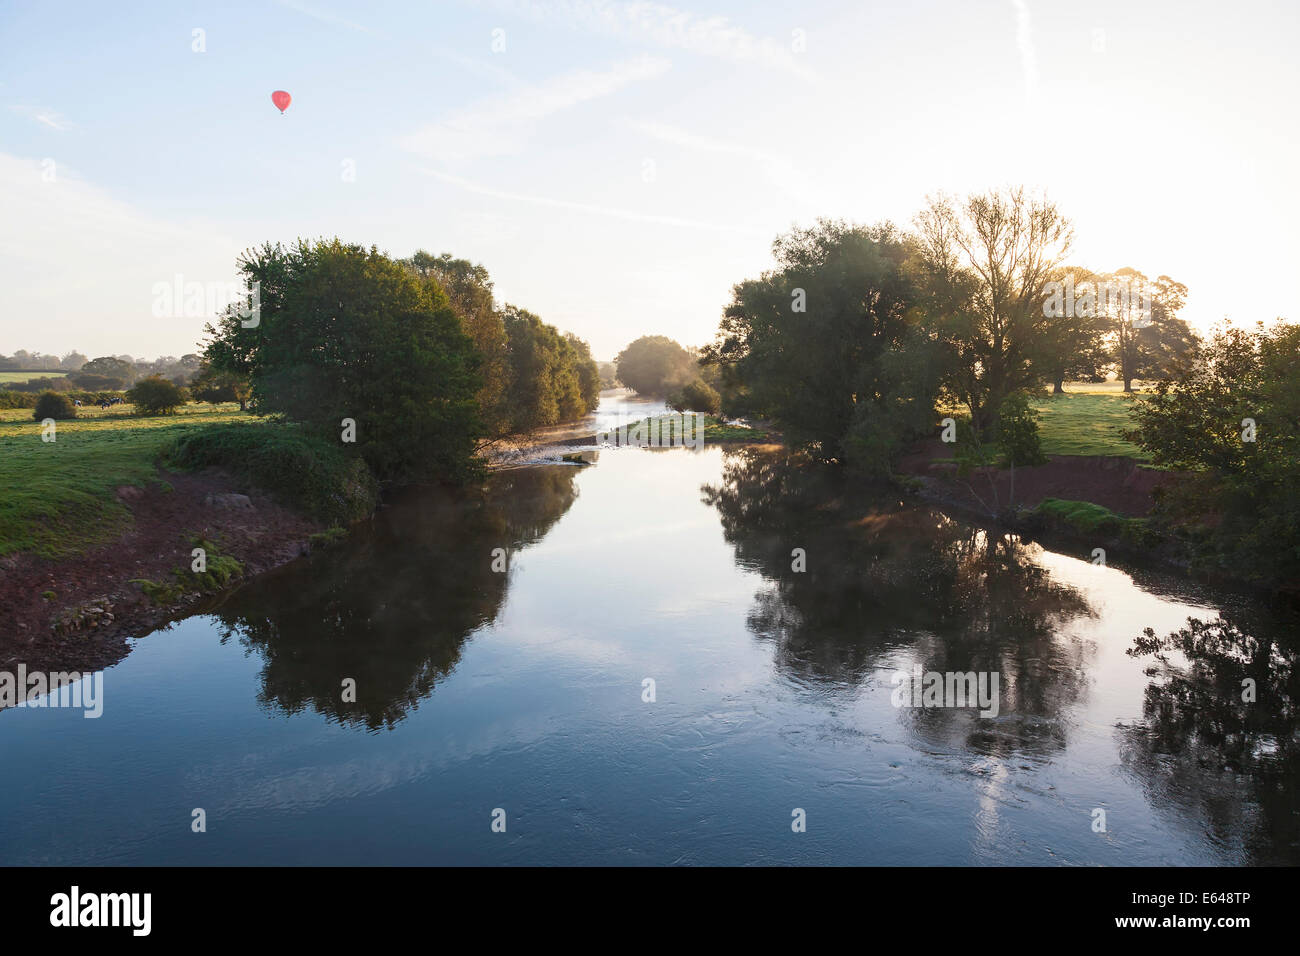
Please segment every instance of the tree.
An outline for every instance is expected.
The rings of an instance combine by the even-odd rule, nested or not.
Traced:
[[[1151,453],[1154,464],[1190,473],[1189,478],[1174,485],[1161,503],[1162,512],[1172,521],[1190,525],[1203,546],[1199,559],[1266,583],[1300,581],[1300,326],[1279,323],[1266,331],[1261,324],[1253,333],[1225,325],[1175,363],[1174,368],[1155,384],[1153,394],[1133,406],[1135,428],[1126,436]]]
[[[49,419],[63,420],[76,418],[76,410],[72,400],[66,395],[52,390],[43,392],[38,398],[33,414],[33,418],[38,421]]]
[[[735,286],[715,343],[705,351],[704,363],[721,366],[725,411],[735,414],[735,398],[742,395],[748,411],[774,418],[792,443],[808,447],[825,460],[843,460],[854,445],[863,463],[885,470],[908,436],[930,425],[934,394],[926,382],[934,350],[924,335],[914,334],[919,318],[910,249],[900,234],[888,223],[869,228],[821,219],[815,227],[795,230],[772,244],[779,268]],[[859,433],[851,443],[849,432],[856,424]]]
[[[1163,376],[1175,368],[1180,360],[1188,354],[1196,342],[1196,336],[1176,313],[1183,307],[1188,289],[1164,274],[1154,281],[1132,267],[1126,267],[1100,278],[1100,286],[1108,291],[1104,297],[1099,296],[1099,307],[1109,322],[1112,344],[1112,354],[1125,392],[1132,392],[1132,380]]]
[[[260,321],[247,328],[234,305],[208,332],[205,356],[215,370],[249,376],[256,411],[283,415],[336,442],[350,438],[377,476],[386,481],[424,481],[438,478],[465,479],[479,472],[472,454],[482,431],[475,397],[482,385],[477,352],[440,285],[419,280],[408,268],[371,249],[333,239],[285,247],[268,243],[241,256],[238,267],[250,289],[256,282],[260,291]]]
[[[1073,242],[1072,227],[1055,205],[1043,197],[1028,196],[1022,187],[1006,191],[972,195],[959,205],[944,197],[935,198],[916,220],[933,331],[945,345],[950,359],[944,389],[969,409],[977,430],[994,424],[1002,401],[1011,393],[1033,387],[1043,379],[1053,340],[1043,311],[1049,288]]]
[[[616,358],[616,376],[624,385],[645,396],[664,397],[671,391],[699,377],[696,357],[674,340],[662,335],[642,336],[628,345]]]
[[[1078,295],[1051,297],[1044,305],[1044,339],[1041,364],[1042,377],[1052,384],[1054,395],[1064,394],[1063,384],[1066,380],[1099,382],[1105,379],[1104,371],[1112,360],[1108,339],[1110,324],[1105,316],[1092,304],[1093,298],[1083,302]],[[1073,292],[1080,290],[1093,291],[1101,279],[1090,271],[1079,267],[1066,267],[1058,271],[1056,280]]]
[[[61,368],[69,371],[75,371],[83,367],[88,360],[85,355],[74,350],[69,352],[61,358],[60,365]]]
[[[134,364],[112,356],[102,356],[85,363],[79,370],[69,375],[74,384],[84,388],[102,388],[119,389],[134,382],[136,375]],[[114,384],[109,385],[99,384],[106,381]]]
[[[508,363],[510,374],[509,404],[513,431],[519,432],[578,418],[594,410],[599,401],[599,375],[586,343],[572,334],[564,335],[532,313],[508,304],[503,311],[508,343]]]
[[[236,373],[217,370],[204,360],[190,385],[190,392],[195,400],[210,403],[239,402],[241,411],[246,411],[251,394],[251,384],[247,376]]]
[[[721,400],[718,392],[702,380],[697,380],[670,394],[667,402],[668,406],[677,411],[690,411],[716,415],[720,410]]]
[[[473,340],[481,359],[480,372],[484,379],[477,398],[487,435],[497,436],[507,433],[510,425],[510,410],[507,405],[508,377],[507,338],[502,314],[496,309],[492,281],[486,269],[465,259],[457,259],[446,253],[436,257],[421,249],[403,263],[424,280],[437,282],[445,291],[467,335]]]
[[[152,375],[139,380],[126,394],[126,399],[139,410],[152,415],[172,415],[178,407],[188,401],[188,395],[184,389],[158,375]]]

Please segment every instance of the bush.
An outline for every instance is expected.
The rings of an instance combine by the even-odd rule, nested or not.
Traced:
[[[670,394],[667,402],[668,407],[677,411],[692,411],[715,415],[719,413],[721,404],[719,393],[702,380],[697,380]]]
[[[1022,392],[1016,392],[1005,398],[1000,407],[997,435],[1001,453],[999,463],[1002,467],[1015,466],[1033,466],[1045,464],[1049,460],[1042,450],[1038,427],[1040,415],[1029,404],[1028,396]]]
[[[76,415],[76,410],[72,401],[64,394],[53,391],[45,391],[39,397],[36,403],[33,415],[35,420],[40,421],[47,419],[74,419]]]
[[[174,413],[176,408],[188,401],[188,395],[184,389],[158,375],[153,375],[139,381],[126,392],[126,399],[138,409],[148,414],[165,415]]]
[[[35,408],[38,401],[38,395],[7,389],[0,390],[0,409],[26,409]]]
[[[344,524],[370,515],[377,502],[377,483],[361,457],[344,452],[337,444],[311,434],[302,426],[286,423],[235,423],[209,426],[177,439],[164,453],[164,462],[172,468],[195,469],[214,466],[223,468],[251,486],[270,492],[290,505],[330,524]]]

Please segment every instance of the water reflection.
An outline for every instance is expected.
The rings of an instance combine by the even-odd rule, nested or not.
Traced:
[[[984,754],[1045,753],[1065,746],[1064,713],[1086,690],[1087,644],[1069,638],[1067,622],[1095,614],[1081,593],[1054,580],[1033,558],[1037,547],[951,519],[934,510],[907,506],[878,489],[862,487],[836,469],[818,467],[777,452],[744,449],[727,456],[721,483],[703,488],[704,501],[716,508],[739,561],[761,572],[771,585],[759,593],[747,622],[754,634],[774,644],[777,665],[805,683],[860,684],[885,668],[997,673],[1000,685],[1000,717],[983,720],[967,709],[904,709],[902,716],[915,722],[917,733],[937,746],[965,747]],[[794,548],[805,549],[806,571],[795,570]]]
[[[1217,619],[1189,618],[1184,627],[1161,636],[1148,627],[1127,653],[1150,662],[1141,721],[1121,729],[1123,763],[1143,780],[1154,806],[1200,816],[1208,833],[1222,846],[1243,847],[1250,861],[1258,863],[1290,863],[1300,848],[1300,810],[1296,798],[1298,731],[1296,704],[1300,701],[1300,671],[1297,667],[1296,618],[1292,613],[1269,607],[1242,604],[1225,608]]]
[[[467,637],[496,618],[506,595],[510,575],[493,569],[493,549],[503,548],[510,554],[541,539],[576,501],[575,466],[552,466],[501,472],[484,489],[468,492],[422,489],[408,491],[366,525],[359,526],[344,545],[254,581],[213,611],[223,627],[222,641],[235,638],[264,659],[258,700],[269,708],[291,714],[311,709],[334,720],[375,730],[395,725],[456,666]],[[349,678],[356,682],[356,702],[344,702],[342,682]]]

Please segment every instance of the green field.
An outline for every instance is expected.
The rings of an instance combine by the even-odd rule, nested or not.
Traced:
[[[41,370],[23,370],[19,371],[0,371],[0,385],[7,383],[24,383],[37,378],[58,378],[66,376],[68,372],[56,370],[45,371]]]
[[[1067,394],[1059,396],[1045,396],[1031,403],[1041,413],[1040,432],[1044,453],[1051,455],[1119,456],[1145,461],[1150,458],[1144,451],[1120,437],[1120,431],[1132,427],[1133,423],[1128,413],[1134,400],[1117,389],[1110,391],[1076,391],[1067,389]]]
[[[181,434],[211,424],[251,419],[233,403],[224,405],[191,404],[173,416],[131,417],[129,405],[106,410],[81,408],[77,419],[57,422],[56,442],[41,441],[41,426],[27,409],[0,410],[0,557],[20,550],[48,557],[72,554],[110,539],[129,523],[129,513],[114,495],[120,485],[144,485],[158,475],[155,463],[160,448]]]
[[[1108,382],[1096,384],[1066,384],[1066,394],[1054,396],[1045,391],[1032,399],[1031,404],[1041,415],[1039,426],[1043,451],[1049,455],[1098,456],[1118,456],[1147,462],[1150,456],[1135,445],[1122,439],[1120,432],[1133,426],[1129,411],[1138,395],[1123,393],[1121,383]],[[964,408],[940,407],[940,414],[959,418],[967,417]]]

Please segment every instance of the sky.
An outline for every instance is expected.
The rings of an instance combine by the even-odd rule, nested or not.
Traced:
[[[1298,317],[1284,283],[1300,260],[1300,192],[1294,186],[1300,130],[1300,3],[956,0],[653,3],[640,0],[394,0],[104,4],[0,1],[0,352],[178,355],[197,350],[208,315],[198,304],[164,303],[162,288],[227,289],[241,251],[266,242],[336,236],[404,257],[421,248],[481,262],[492,274],[498,296],[588,340],[603,360],[642,334],[664,334],[692,346],[711,341],[733,285],[770,267],[773,238],[822,217],[909,226],[929,195],[971,193],[1020,183],[1045,192],[1075,224],[1074,263],[1102,272],[1128,266],[1181,281],[1191,290],[1183,316],[1203,330],[1225,316],[1239,323]],[[270,101],[275,89],[294,97],[283,115]]]

